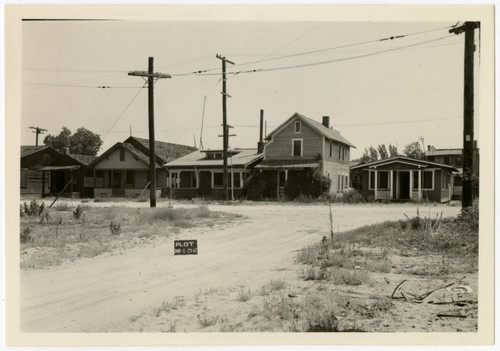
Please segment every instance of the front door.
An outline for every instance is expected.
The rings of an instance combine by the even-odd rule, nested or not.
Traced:
[[[406,200],[410,198],[409,188],[410,186],[410,172],[406,171],[408,172],[399,172],[399,199]]]
[[[210,196],[211,194],[211,172],[209,171],[200,171],[199,174],[199,183],[200,181],[199,188],[199,192],[201,196]]]
[[[112,187],[112,194],[115,196],[123,196],[125,193],[123,181],[123,175],[124,175],[123,171],[119,170],[114,170],[113,172]]]

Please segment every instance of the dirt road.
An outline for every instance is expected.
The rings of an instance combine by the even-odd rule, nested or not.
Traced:
[[[45,270],[21,271],[21,331],[26,332],[91,332],[124,331],[133,316],[178,296],[188,296],[207,288],[241,284],[258,287],[273,277],[277,269],[286,267],[292,263],[297,250],[328,235],[328,206],[322,205],[259,205],[220,206],[210,205],[209,209],[243,214],[246,218],[219,227],[187,229],[154,247],[137,247],[121,255],[101,256],[91,259],[68,263]],[[335,229],[342,231],[364,225],[389,220],[403,219],[405,213],[411,216],[416,214],[417,205],[338,205],[333,206]],[[195,256],[173,256],[173,239],[198,239],[199,254]],[[456,216],[460,207],[438,206],[420,206],[421,216],[443,211],[443,216]],[[135,203],[118,203],[127,206],[146,205]]]

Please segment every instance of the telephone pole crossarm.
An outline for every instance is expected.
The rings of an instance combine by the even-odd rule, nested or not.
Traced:
[[[144,77],[151,78],[149,77],[156,78],[161,78],[165,79],[167,78],[171,78],[171,75],[169,74],[161,73],[155,72],[157,73],[149,73],[146,71],[131,71],[127,74],[130,76],[135,76]]]

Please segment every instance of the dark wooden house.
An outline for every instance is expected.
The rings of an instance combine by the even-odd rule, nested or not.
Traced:
[[[49,174],[49,182],[50,186],[48,190],[43,192],[42,196],[49,195],[72,197],[89,197],[93,196],[92,177],[92,171],[89,166],[96,157],[87,155],[75,154],[64,154],[54,164],[39,169],[45,174]]]
[[[62,156],[59,152],[52,148],[44,145],[45,146],[21,146],[20,165],[20,190],[21,194],[36,194],[41,195],[49,191],[49,175],[41,171],[42,168],[53,164],[59,160]]]

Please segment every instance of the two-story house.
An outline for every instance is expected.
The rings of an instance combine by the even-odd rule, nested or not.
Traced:
[[[267,182],[272,182],[271,188],[273,195],[279,197],[284,193],[284,185],[288,178],[290,172],[302,172],[308,170],[315,169],[331,180],[330,193],[340,193],[349,186],[349,172],[350,148],[355,146],[342,136],[339,131],[330,127],[330,120],[328,116],[324,116],[321,123],[300,114],[297,112],[266,136],[263,161],[255,167],[262,171]]]

